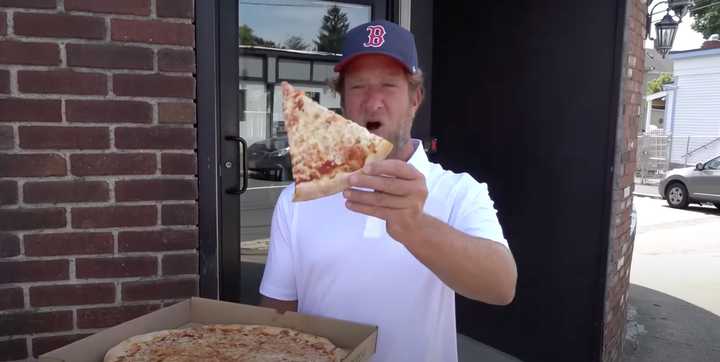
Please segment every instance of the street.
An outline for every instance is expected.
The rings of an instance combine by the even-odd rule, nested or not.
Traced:
[[[664,200],[644,197],[635,197],[634,202],[638,215],[638,225],[634,248],[630,279],[631,284],[627,334],[624,352],[626,361],[720,361],[720,210],[710,205],[692,205],[686,210],[671,209]]]

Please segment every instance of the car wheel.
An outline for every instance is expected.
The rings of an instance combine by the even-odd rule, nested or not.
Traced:
[[[684,184],[678,182],[674,182],[669,185],[666,190],[666,199],[669,205],[674,208],[687,208],[689,202],[687,190]]]

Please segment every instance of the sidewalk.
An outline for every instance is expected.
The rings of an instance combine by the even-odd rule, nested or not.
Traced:
[[[637,285],[631,284],[626,329],[626,335],[623,348],[623,362],[715,362],[720,361],[720,317],[704,309],[664,293]]]
[[[661,197],[659,193],[658,188],[659,179],[648,179],[646,178],[644,184],[642,179],[636,176],[635,181],[635,186],[633,194],[635,196],[655,198],[660,199]]]

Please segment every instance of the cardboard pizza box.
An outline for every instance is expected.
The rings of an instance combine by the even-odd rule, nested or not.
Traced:
[[[63,347],[39,356],[39,362],[102,362],[106,351],[129,337],[159,330],[179,328],[197,324],[257,324],[291,328],[312,334],[325,337],[341,348],[351,351],[343,361],[357,362],[368,361],[375,352],[378,327],[328,318],[316,317],[294,312],[280,313],[273,309],[194,297],[107,329]]]

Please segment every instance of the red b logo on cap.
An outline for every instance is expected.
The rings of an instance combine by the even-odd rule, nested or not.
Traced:
[[[368,32],[368,42],[363,44],[364,47],[381,47],[385,41],[384,37],[386,33],[385,28],[381,25],[373,25],[367,27]]]

